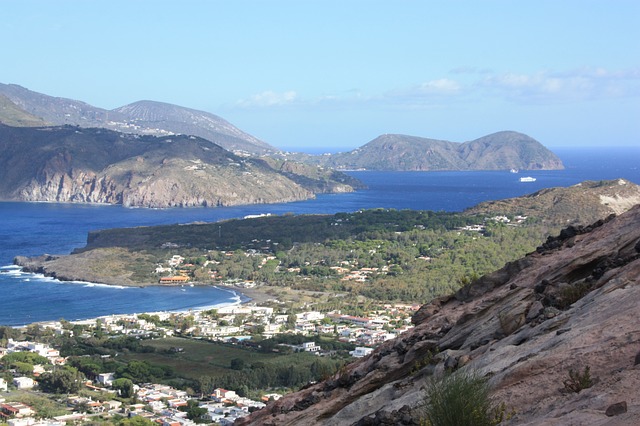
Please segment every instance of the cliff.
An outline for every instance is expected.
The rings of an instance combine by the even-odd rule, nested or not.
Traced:
[[[131,135],[103,129],[85,129],[71,126],[25,128],[0,125],[0,200],[121,204],[125,206],[156,207],[222,206],[296,201],[314,197],[316,193],[353,191],[360,183],[346,175],[314,168],[288,172],[275,169],[263,160],[235,155],[204,139],[193,136],[180,135],[161,137]]]
[[[488,378],[496,401],[502,401],[515,416],[504,424],[533,425],[633,425],[640,417],[640,395],[636,392],[640,382],[640,326],[637,319],[640,294],[640,209],[639,205],[616,217],[612,216],[586,227],[574,226],[567,228],[533,252],[493,273],[482,277],[453,295],[435,300],[421,308],[413,318],[414,328],[378,347],[372,354],[349,365],[334,376],[274,402],[236,423],[240,425],[418,425],[424,418],[425,386],[446,369],[476,371]],[[586,367],[590,368],[593,386],[571,393],[563,385],[571,370],[582,371]]]

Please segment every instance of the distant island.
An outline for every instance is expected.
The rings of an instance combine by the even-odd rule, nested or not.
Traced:
[[[524,134],[513,131],[501,131],[472,141],[461,143],[404,135],[392,134],[382,135],[359,148],[348,152],[315,156],[298,155],[293,157],[297,160],[340,170],[412,171],[509,170],[513,169],[528,170],[556,170],[564,168],[562,161],[552,152],[534,139]]]

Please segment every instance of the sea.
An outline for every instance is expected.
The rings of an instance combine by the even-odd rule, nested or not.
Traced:
[[[348,173],[366,183],[368,189],[351,193],[319,195],[314,199],[299,202],[216,208],[160,209],[128,208],[117,206],[47,203],[0,202],[0,325],[16,326],[63,319],[72,321],[116,314],[168,311],[184,311],[235,304],[247,300],[242,294],[225,287],[178,286],[172,287],[151,286],[142,288],[104,285],[86,282],[63,282],[36,274],[24,273],[11,264],[15,255],[34,256],[45,254],[68,254],[75,248],[84,246],[88,231],[111,228],[199,222],[211,222],[260,214],[328,214],[374,208],[411,209],[441,211],[461,211],[480,202],[521,196],[544,188],[570,186],[586,180],[605,180],[622,178],[640,185],[640,147],[610,148],[558,148],[553,150],[564,162],[566,170],[546,171],[522,171],[517,174],[506,171],[424,172],[389,172],[353,171]],[[521,176],[533,176],[536,182],[519,182]]]

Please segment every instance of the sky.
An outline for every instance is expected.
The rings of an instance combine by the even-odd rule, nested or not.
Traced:
[[[216,114],[246,132],[280,149],[320,153],[351,150],[383,134],[394,133],[460,142],[468,141],[505,129],[525,133],[549,147],[640,146],[640,1],[634,0],[414,0],[321,0],[174,0],[2,0],[0,83],[18,84],[36,92],[83,101],[98,107],[111,109],[140,100],[162,101]]]

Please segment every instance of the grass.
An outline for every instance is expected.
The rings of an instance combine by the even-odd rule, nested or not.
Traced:
[[[429,426],[491,426],[499,424],[502,420],[504,412],[504,404],[496,405],[490,397],[490,389],[486,379],[480,376],[475,372],[458,371],[440,378],[432,380],[427,389],[426,419]]]

